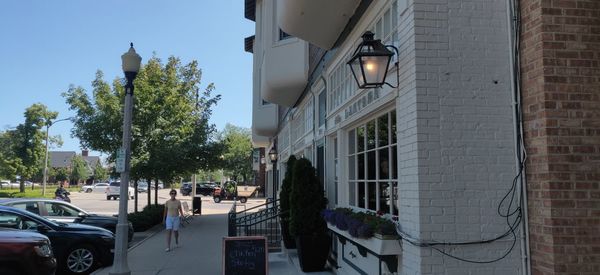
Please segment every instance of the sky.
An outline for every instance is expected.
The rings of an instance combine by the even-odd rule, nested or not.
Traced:
[[[217,86],[213,94],[219,94],[223,97],[213,111],[211,121],[221,131],[226,123],[249,128],[251,124],[252,68],[252,54],[244,52],[243,38],[254,34],[254,22],[244,19],[244,0],[187,0],[183,1],[127,0],[82,1],[78,0],[1,0],[0,5],[0,130],[5,130],[24,122],[24,110],[35,102],[45,104],[50,110],[59,112],[58,119],[66,118],[74,115],[61,95],[70,85],[81,86],[91,95],[91,83],[97,70],[103,71],[105,80],[110,82],[116,77],[123,77],[121,66],[121,55],[127,51],[131,42],[144,63],[154,54],[165,61],[170,56],[180,57],[184,64],[196,59],[203,73],[201,88],[212,82]],[[63,147],[50,150],[81,151],[79,141],[71,136],[72,122],[62,121],[50,127],[50,135],[62,135]]]

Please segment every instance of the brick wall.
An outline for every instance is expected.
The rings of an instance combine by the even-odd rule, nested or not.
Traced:
[[[529,156],[527,164],[527,176],[529,203],[528,207],[532,273],[537,274],[600,274],[600,0],[522,0],[521,4],[522,20],[522,38],[521,51],[523,111],[526,149]]]

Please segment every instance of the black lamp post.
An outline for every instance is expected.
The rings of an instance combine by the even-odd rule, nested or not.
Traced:
[[[275,201],[276,197],[276,185],[277,187],[276,178],[276,165],[278,157],[277,149],[274,145],[269,152],[269,157],[272,163],[273,183],[273,202]]]
[[[118,167],[116,172],[121,172],[121,184],[119,202],[118,222],[116,228],[116,237],[114,259],[113,267],[109,274],[114,275],[127,275],[131,274],[128,265],[127,256],[128,238],[127,204],[128,198],[128,189],[130,178],[131,136],[133,105],[134,80],[141,67],[141,57],[136,53],[131,42],[129,51],[122,55],[122,66],[127,82],[125,86],[125,99],[123,129],[122,150],[124,153],[124,167]]]
[[[399,85],[393,86],[385,81],[386,79],[391,59],[394,54],[389,48],[393,49],[398,56],[398,51],[396,47],[392,45],[383,45],[379,39],[375,40],[372,32],[368,31],[361,36],[363,40],[359,45],[351,58],[347,63],[350,67],[359,88],[378,88],[386,84],[391,87],[395,88]],[[396,69],[398,79],[399,77],[399,73]],[[397,61],[394,66],[398,67]]]

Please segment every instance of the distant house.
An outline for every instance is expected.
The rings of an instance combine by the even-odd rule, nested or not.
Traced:
[[[49,151],[50,167],[55,168],[66,168],[71,169],[72,159],[78,154],[74,151]],[[93,175],[94,168],[100,161],[100,156],[89,156],[89,151],[83,150],[80,156],[86,161],[88,169],[90,175]]]

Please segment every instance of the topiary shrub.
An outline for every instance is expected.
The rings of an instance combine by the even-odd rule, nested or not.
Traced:
[[[281,189],[279,194],[280,200],[280,207],[281,211],[280,218],[280,222],[283,242],[285,247],[289,249],[292,249],[296,247],[295,240],[291,236],[289,232],[290,201],[290,195],[292,187],[292,179],[294,167],[296,160],[295,156],[291,155],[286,164],[287,168],[284,179],[282,180],[282,184]]]
[[[327,202],[322,185],[316,175],[316,171],[309,160],[305,158],[301,158],[296,161],[294,167],[292,177],[292,186],[290,196],[290,232],[292,236],[325,234],[327,228],[326,223],[320,213],[325,209]]]
[[[286,170],[284,179],[282,180],[282,184],[281,189],[279,194],[280,200],[281,215],[280,216],[282,221],[288,221],[289,217],[290,205],[290,195],[292,188],[292,182],[293,170],[296,159],[294,155],[289,157],[289,158],[286,164],[287,170]]]

